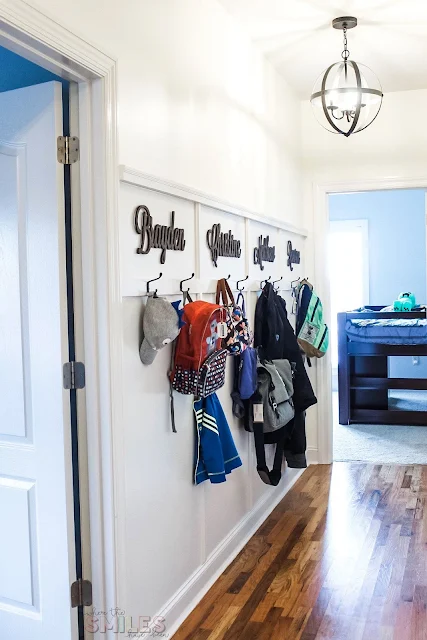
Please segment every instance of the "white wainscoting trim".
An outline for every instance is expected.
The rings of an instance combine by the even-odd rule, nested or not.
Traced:
[[[280,491],[269,493],[255,505],[253,509],[238,523],[211,554],[203,565],[198,568],[166,604],[162,611],[156,614],[166,620],[166,630],[170,638],[174,634],[218,578],[239,553],[277,505],[289,491],[304,471],[304,469],[289,469],[284,473],[283,485]]]
[[[306,456],[308,465],[315,464],[319,464],[319,452],[317,448],[309,447],[308,447],[306,451]]]
[[[152,190],[171,195],[202,204],[206,206],[262,223],[300,236],[304,238],[308,237],[308,230],[291,224],[276,218],[263,215],[232,204],[184,185],[156,177],[126,166],[122,164],[119,168],[120,180],[125,183],[147,188]]]

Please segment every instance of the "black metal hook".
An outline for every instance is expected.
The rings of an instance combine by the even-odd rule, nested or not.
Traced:
[[[191,276],[188,278],[184,279],[180,281],[180,291],[184,293],[182,286],[184,282],[191,280],[194,277],[195,273],[193,272]],[[189,292],[189,288],[188,287],[186,291],[187,293]]]
[[[231,278],[231,274],[229,274],[228,277],[224,278],[225,281],[227,281]]]
[[[282,276],[277,280],[271,282],[273,283],[271,283],[273,286],[273,288],[276,283],[281,281],[282,279],[283,281],[283,276]]]
[[[245,278],[236,281],[236,289],[239,291],[243,291],[244,289],[244,287],[240,288],[239,285],[240,282],[244,282],[244,281],[248,280],[249,276],[248,274]]]
[[[265,284],[269,281],[270,281],[272,276],[270,275],[267,279],[263,280],[261,280],[260,287],[262,291],[263,288],[263,283]]]
[[[151,280],[147,281],[146,289],[148,295],[150,292],[150,283],[151,283],[158,280],[162,277],[162,273],[161,271],[158,277]],[[157,293],[157,289],[156,289],[154,293]]]

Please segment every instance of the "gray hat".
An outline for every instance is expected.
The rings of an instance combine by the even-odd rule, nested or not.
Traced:
[[[178,335],[180,330],[179,323],[179,315],[173,305],[166,299],[152,295],[148,297],[143,318],[143,339],[140,348],[140,358],[143,364],[148,365],[154,361],[157,351],[174,340]]]

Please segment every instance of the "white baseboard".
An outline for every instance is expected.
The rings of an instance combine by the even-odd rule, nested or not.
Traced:
[[[304,469],[288,469],[284,475],[283,485],[278,492],[274,491],[256,504],[253,508],[218,546],[202,566],[197,569],[182,587],[176,592],[158,615],[166,620],[166,629],[170,639],[180,626],[226,568],[234,559],[288,491],[292,488],[296,481],[303,473]]]
[[[308,448],[306,452],[307,461],[308,465],[313,464],[319,464],[319,452],[317,448]]]

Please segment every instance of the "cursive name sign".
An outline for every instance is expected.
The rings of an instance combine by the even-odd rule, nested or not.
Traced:
[[[165,264],[166,254],[167,250],[183,251],[185,247],[184,229],[174,227],[175,215],[174,211],[171,212],[171,222],[170,226],[156,224],[153,228],[152,217],[148,208],[144,205],[141,205],[136,208],[134,218],[134,225],[135,231],[141,236],[140,247],[135,251],[139,254],[148,254],[152,248],[158,248],[162,249],[160,259],[161,264]]]
[[[292,242],[288,240],[287,247],[287,253],[288,257],[287,264],[291,271],[293,271],[293,264],[300,264],[300,252],[295,249],[292,248]]]
[[[258,239],[258,247],[254,247],[254,264],[259,264],[261,270],[264,270],[263,262],[274,262],[275,258],[275,246],[269,246],[269,236],[265,236],[264,240],[262,234]]]
[[[219,256],[238,258],[241,256],[241,250],[240,241],[235,239],[230,229],[227,233],[221,232],[221,224],[214,224],[207,232],[207,245],[210,250],[213,263],[217,268],[217,261]]]

